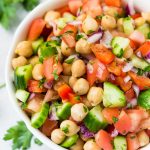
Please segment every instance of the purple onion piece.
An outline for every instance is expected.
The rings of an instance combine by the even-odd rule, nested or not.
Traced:
[[[35,93],[31,93],[28,99],[28,100],[32,99],[37,95]]]
[[[134,5],[133,4],[133,0],[129,0],[126,7],[125,8],[127,17],[129,15],[134,15],[135,13]]]
[[[59,120],[58,116],[57,118],[56,110],[55,106],[50,106],[52,107],[51,110],[50,114],[49,115],[49,119],[52,120]]]
[[[51,89],[53,85],[53,81],[47,81],[44,83],[44,87],[48,89]]]
[[[83,124],[81,124],[80,127],[80,131],[84,138],[93,138],[95,135],[96,134],[88,130],[86,126]]]

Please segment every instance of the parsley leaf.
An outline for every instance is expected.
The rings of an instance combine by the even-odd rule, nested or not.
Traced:
[[[57,69],[56,68],[53,72],[54,80],[58,80],[59,77],[57,73]]]
[[[44,144],[38,139],[36,137],[34,140],[35,144],[40,145]]]
[[[119,119],[113,116],[112,119],[115,124],[118,120]]]
[[[45,83],[45,80],[47,79],[44,78],[39,81],[39,86],[38,84],[39,88],[42,88],[44,83]]]
[[[77,41],[84,37],[84,35],[82,34],[77,34],[75,38]]]
[[[62,128],[62,130],[63,132],[67,134],[69,131],[69,125],[68,125]]]

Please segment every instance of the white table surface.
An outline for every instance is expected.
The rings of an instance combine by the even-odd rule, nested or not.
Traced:
[[[3,138],[4,134],[5,134],[7,129],[12,126],[16,124],[16,122],[22,120],[13,108],[11,102],[9,101],[8,94],[5,87],[1,89],[0,90],[0,150],[11,150],[11,141],[4,141]],[[10,30],[8,31],[4,30],[0,25],[0,84],[5,82],[5,75],[4,71],[5,69],[5,63],[7,55],[9,48],[10,45],[12,40],[15,29],[10,31]],[[33,141],[31,149],[29,150],[50,150],[48,147],[44,145],[40,146],[36,145]],[[22,16],[26,15],[24,14],[24,12]]]

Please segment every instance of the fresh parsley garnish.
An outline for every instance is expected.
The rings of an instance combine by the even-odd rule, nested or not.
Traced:
[[[62,131],[67,134],[68,132],[69,134],[69,125],[67,125],[67,126],[62,128]]]
[[[64,62],[68,64],[72,64],[75,58],[75,57],[67,59],[64,61]]]
[[[88,109],[87,107],[83,106],[84,112],[87,113]]]
[[[77,41],[84,37],[84,35],[79,33],[80,34],[77,34],[75,38]]]
[[[42,145],[43,144],[39,139],[35,138],[34,141],[34,143],[38,145]]]
[[[76,96],[75,98],[76,100],[80,100],[80,96]]]
[[[45,83],[45,79],[46,80],[44,77],[43,79],[39,80],[39,86],[38,84],[39,88],[42,88],[44,83]]]
[[[19,121],[15,126],[13,126],[7,130],[7,132],[4,136],[3,138],[5,141],[12,140],[13,144],[12,145],[12,150],[16,150],[20,149],[24,150],[30,148],[31,146],[31,142],[33,137],[32,133],[28,130],[24,122],[23,121]],[[39,144],[39,140],[38,143],[36,139],[36,144],[40,145]]]
[[[7,84],[4,83],[0,84],[0,89],[4,88],[6,85]]]
[[[96,16],[97,21],[98,20],[101,20],[104,15],[103,13],[102,15]]]
[[[150,72],[150,65],[148,66],[143,70],[138,68],[138,70],[137,74],[141,76],[145,73],[148,72]]]
[[[57,73],[57,69],[56,68],[53,72],[54,80],[58,80],[59,77]]]
[[[118,120],[119,119],[113,116],[112,119],[115,124]]]

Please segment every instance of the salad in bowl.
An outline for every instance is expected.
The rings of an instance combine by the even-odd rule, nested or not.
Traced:
[[[23,110],[30,120],[30,123],[33,128],[38,129],[41,133],[47,137],[60,148],[66,148],[72,150],[129,150],[135,150],[149,145],[150,135],[150,40],[150,13],[144,12],[141,13],[134,11],[130,4],[124,7],[120,0],[69,0],[65,6],[54,10],[46,10],[45,14],[40,17],[35,17],[27,30],[27,36],[15,45],[14,54],[11,63],[13,70],[13,84],[15,88],[15,94],[19,107]]]

